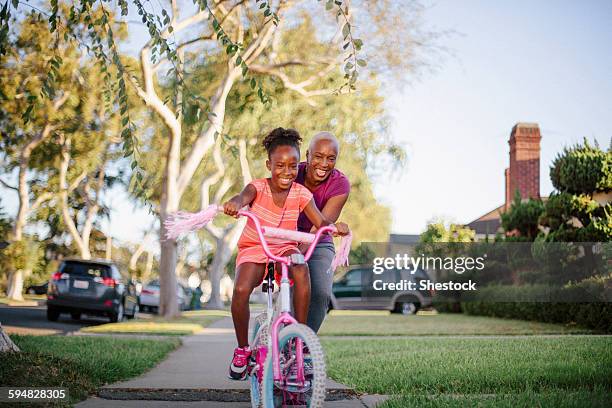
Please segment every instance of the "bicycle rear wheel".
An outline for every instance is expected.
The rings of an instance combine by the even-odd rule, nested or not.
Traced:
[[[264,408],[270,408],[298,406],[313,408],[322,407],[325,399],[326,371],[323,350],[316,334],[308,326],[301,324],[291,324],[280,331],[278,341],[282,377],[282,381],[274,381],[273,375],[272,356],[268,353],[264,369],[261,395]],[[302,340],[303,344],[308,348],[311,358],[312,372],[302,384],[291,378],[295,368],[295,345],[298,338]]]

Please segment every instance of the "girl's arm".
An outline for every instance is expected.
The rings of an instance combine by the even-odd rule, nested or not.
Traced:
[[[304,209],[304,213],[317,229],[329,225],[334,223],[331,221],[320,212],[315,203],[314,199],[311,199],[310,201]],[[348,226],[344,223],[335,223],[335,225],[338,231],[338,235],[347,235],[349,232]]]
[[[256,196],[257,192],[256,188],[252,184],[248,184],[242,191],[240,194],[234,196],[230,200],[223,204],[224,212],[225,214],[236,217],[239,210],[246,205],[252,203]]]

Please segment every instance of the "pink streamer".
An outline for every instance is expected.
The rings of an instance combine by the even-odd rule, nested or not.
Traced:
[[[352,235],[349,231],[349,234],[342,237],[337,251],[331,265],[333,271],[335,271],[338,266],[349,266],[349,255],[351,247],[352,239]]]
[[[174,214],[170,214],[164,223],[166,230],[166,239],[175,239],[182,235],[199,229],[203,227],[214,218],[217,213],[222,210],[222,207],[212,204],[204,210],[196,213],[192,213],[180,211]]]

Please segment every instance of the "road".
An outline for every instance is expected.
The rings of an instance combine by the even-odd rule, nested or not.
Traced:
[[[57,322],[52,322],[48,321],[46,315],[46,306],[26,307],[21,306],[17,307],[8,306],[0,304],[0,322],[4,330],[9,334],[30,334],[39,335],[56,334],[65,335],[86,326],[108,323],[108,319],[97,317],[83,316],[80,320],[76,321],[72,320],[68,314],[62,314]]]

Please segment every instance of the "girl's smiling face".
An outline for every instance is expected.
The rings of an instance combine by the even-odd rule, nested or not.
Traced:
[[[297,178],[299,160],[300,156],[299,152],[295,147],[287,145],[282,145],[277,147],[269,154],[269,158],[266,162],[266,166],[271,173],[271,185],[280,190],[286,190],[290,188],[293,181]]]

